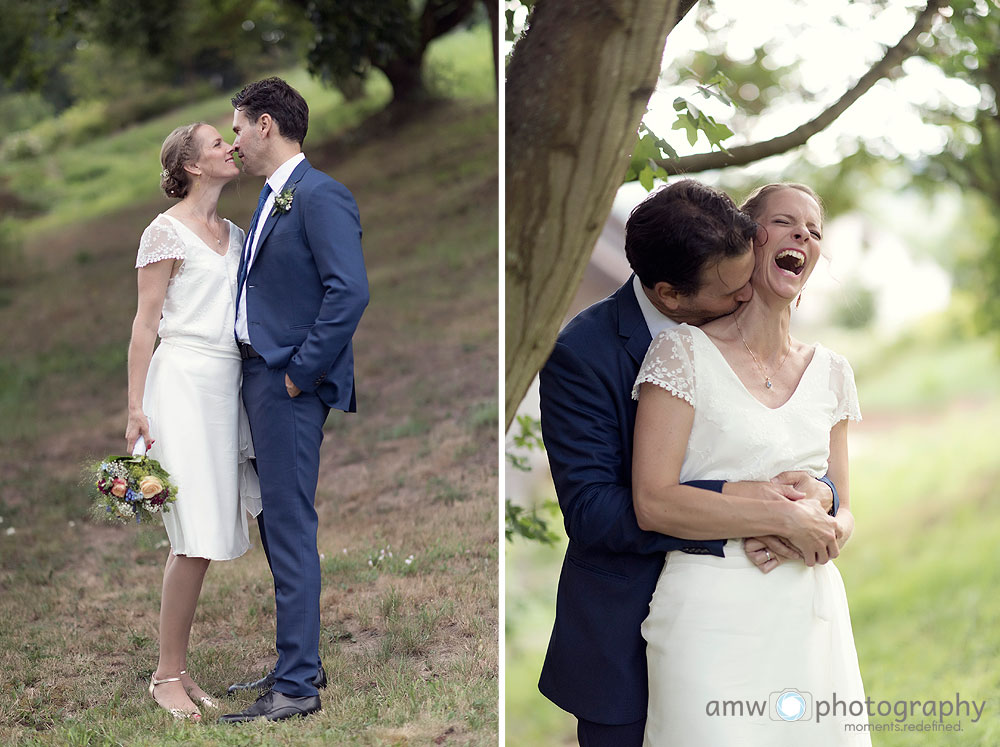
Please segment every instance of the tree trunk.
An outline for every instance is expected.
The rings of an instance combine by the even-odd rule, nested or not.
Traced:
[[[422,72],[423,49],[418,54],[405,57],[396,57],[380,68],[387,78],[392,88],[393,96],[391,104],[394,106],[405,105],[426,100],[429,96],[429,92],[424,83]]]
[[[499,23],[499,3],[495,0],[482,0],[488,15],[491,28],[491,35],[493,46],[493,56],[495,76],[495,84],[498,88],[500,78],[499,59],[499,44],[500,40]]]
[[[697,0],[546,0],[534,6],[527,35],[517,44],[506,75],[506,230],[506,423],[508,427],[531,381],[548,356],[627,167],[636,131],[658,77],[666,35]]]

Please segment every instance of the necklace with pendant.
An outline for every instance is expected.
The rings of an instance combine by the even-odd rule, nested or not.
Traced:
[[[209,225],[207,221],[202,221],[194,217],[194,215],[189,211],[189,217],[193,220],[204,225],[210,236],[216,240],[217,246],[221,247],[221,240],[217,231],[213,231]]]
[[[744,345],[753,360],[764,376],[766,388],[772,389],[772,381],[766,370],[757,358],[747,343],[739,323],[738,317],[734,317],[737,328]],[[774,375],[776,376],[786,360],[791,348],[791,345],[789,341],[789,347],[778,366],[775,370]]]

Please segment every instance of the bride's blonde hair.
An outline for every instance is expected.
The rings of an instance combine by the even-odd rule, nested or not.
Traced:
[[[820,210],[820,217],[821,221],[825,219],[825,212],[822,200],[809,186],[800,183],[788,182],[781,183],[770,183],[757,188],[748,196],[740,206],[740,210],[755,220],[762,214],[768,197],[775,192],[784,189],[794,189],[804,193],[814,199]]]
[[[196,122],[191,124],[175,128],[164,141],[161,148],[160,159],[162,167],[160,185],[166,196],[182,200],[188,193],[190,186],[190,175],[184,170],[184,166],[197,159],[200,154],[200,148],[195,136],[197,129],[207,123]]]

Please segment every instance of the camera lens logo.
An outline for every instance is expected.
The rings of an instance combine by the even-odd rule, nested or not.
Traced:
[[[787,689],[780,692],[771,693],[769,699],[771,719],[792,722],[810,718],[812,708],[812,697],[810,693],[793,689]]]

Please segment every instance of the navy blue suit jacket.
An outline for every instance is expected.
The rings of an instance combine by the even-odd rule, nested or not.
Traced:
[[[645,717],[648,697],[645,643],[639,632],[667,551],[679,549],[722,555],[723,540],[699,542],[684,540],[638,529],[631,496],[632,439],[637,405],[630,393],[651,339],[630,280],[614,294],[577,315],[560,334],[552,354],[540,373],[542,432],[569,542],[560,576],[554,626],[539,683],[541,692],[562,708],[586,720],[609,724],[626,724]],[[706,481],[695,485],[721,491],[722,482]]]
[[[271,211],[262,227],[256,253],[246,281],[246,311],[251,344],[272,369],[285,369],[292,382],[305,392],[314,392],[329,407],[351,412],[356,410],[352,338],[370,296],[361,245],[361,227],[356,201],[345,187],[304,160],[297,165],[281,191],[292,190],[292,205],[287,213]]]

